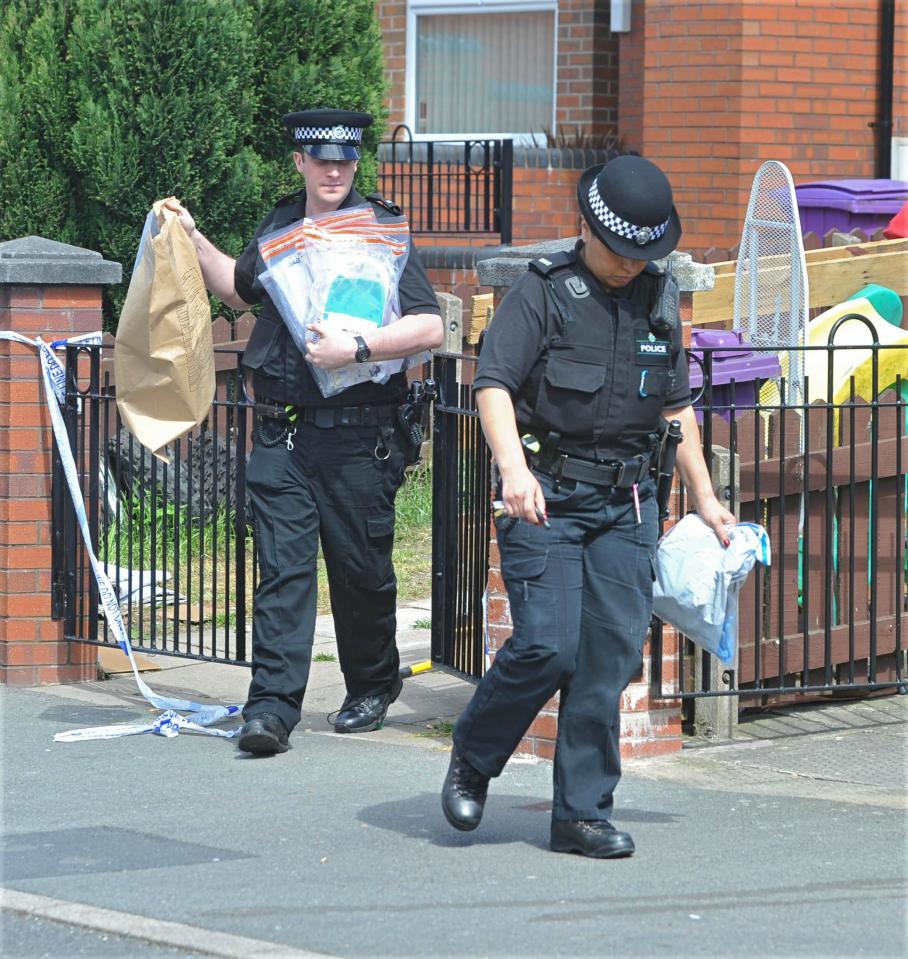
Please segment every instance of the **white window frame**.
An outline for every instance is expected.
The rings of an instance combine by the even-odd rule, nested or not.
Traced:
[[[417,16],[463,14],[472,12],[497,13],[513,13],[546,11],[554,13],[553,34],[553,97],[550,129],[554,132],[557,112],[558,32],[558,0],[452,0],[408,0],[405,58],[405,96],[406,106],[404,120],[412,133],[414,141],[437,141],[454,140],[513,139],[517,145],[530,146],[545,146],[544,136],[538,133],[523,131],[472,133],[467,132],[433,133],[417,133],[416,98]]]

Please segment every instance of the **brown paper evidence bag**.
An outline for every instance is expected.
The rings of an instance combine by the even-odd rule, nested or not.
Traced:
[[[216,391],[210,307],[197,254],[174,212],[164,207],[167,200],[156,201],[146,220],[135,265],[116,331],[114,359],[117,407],[126,426],[160,461],[169,462],[166,445],[201,423],[208,414]]]

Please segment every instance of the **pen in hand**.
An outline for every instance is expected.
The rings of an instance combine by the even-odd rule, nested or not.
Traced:
[[[499,500],[495,500],[492,504],[495,518],[498,518],[507,515],[503,501]],[[547,529],[551,528],[549,523],[546,518],[544,513],[537,507],[535,511],[536,516],[540,523]]]

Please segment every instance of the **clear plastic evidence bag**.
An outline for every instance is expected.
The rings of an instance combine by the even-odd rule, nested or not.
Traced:
[[[757,561],[768,567],[771,560],[769,539],[764,527],[751,523],[740,523],[728,528],[729,546],[723,547],[710,527],[695,513],[689,513],[662,536],[657,546],[655,558],[656,579],[653,596],[653,612],[725,663],[733,662],[737,646],[737,620],[739,592],[748,574]]]
[[[298,348],[305,354],[318,335],[307,328],[314,322],[338,324],[343,331],[356,335],[395,322],[400,316],[398,285],[409,253],[409,230],[405,216],[378,220],[371,205],[366,204],[295,222],[260,238],[259,248],[265,269],[258,277],[272,299]],[[332,396],[358,383],[369,381],[385,383],[391,376],[424,359],[424,353],[416,357],[352,364],[333,370],[309,367],[324,397]]]

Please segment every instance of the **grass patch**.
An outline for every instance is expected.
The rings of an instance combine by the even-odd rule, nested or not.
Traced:
[[[430,629],[432,624],[431,618],[424,618],[417,620],[412,624],[411,628],[418,629]]]
[[[179,592],[191,608],[201,604],[207,610],[206,623],[226,632],[237,622],[236,610],[242,602],[236,594],[236,535],[234,511],[219,510],[204,527],[190,517],[186,508],[176,509],[170,504],[162,504],[149,497],[123,503],[117,521],[101,531],[99,552],[101,560],[138,571],[154,569],[170,574],[164,585]],[[396,499],[396,519],[393,558],[398,584],[398,602],[403,604],[431,596],[432,484],[431,468],[424,463],[409,471]],[[135,638],[138,643],[163,630],[173,634],[173,607],[142,607],[133,602],[131,615],[140,635]],[[245,606],[246,624],[251,623],[255,569],[253,541],[250,529],[245,544]],[[317,613],[330,613],[330,599],[323,557],[320,550],[317,562],[318,588]]]
[[[318,662],[336,662],[337,658],[335,654],[323,652],[318,652],[313,657],[313,661]]]
[[[413,736],[431,738],[451,738],[454,726],[454,722],[442,721],[436,721],[426,725],[426,730],[413,733]]]

